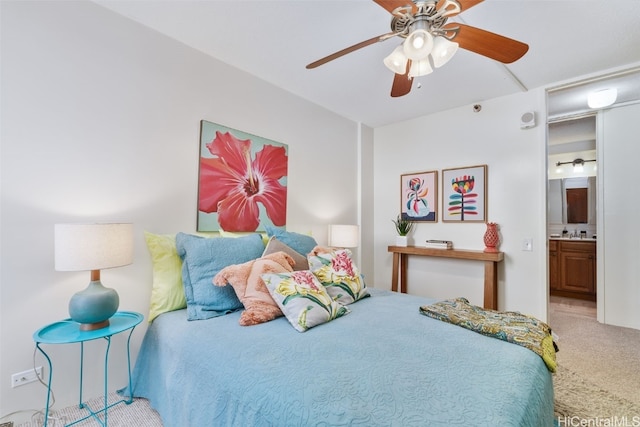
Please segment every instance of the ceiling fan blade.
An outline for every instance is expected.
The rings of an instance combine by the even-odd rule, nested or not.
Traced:
[[[445,16],[450,17],[457,15],[484,1],[485,0],[454,0],[453,2],[450,0],[438,0],[436,7],[437,13],[444,13]],[[446,13],[447,9],[451,12]],[[459,6],[459,11],[458,8],[458,4]],[[457,3],[457,5],[454,4]]]
[[[374,0],[374,2],[381,6],[390,13],[394,13],[392,12],[399,7],[411,7],[411,12],[416,14],[417,10],[416,5],[410,0]],[[472,0],[466,0],[469,1],[474,1]]]
[[[378,42],[386,40],[398,34],[394,32],[390,32],[361,42],[336,52],[311,63],[306,66],[307,69],[312,69],[357,50]]]
[[[459,44],[459,47],[507,64],[515,61],[519,59],[528,51],[529,47],[527,44],[484,30],[463,24],[459,23],[450,23],[442,27],[446,32],[447,38]]]
[[[407,66],[405,74],[395,74],[392,86],[391,93],[391,97],[399,97],[408,94],[411,90],[412,85],[413,77],[409,77],[408,73],[411,65],[411,61],[409,59]]]

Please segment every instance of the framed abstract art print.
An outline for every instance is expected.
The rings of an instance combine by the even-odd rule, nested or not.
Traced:
[[[418,222],[437,222],[438,214],[437,209],[438,175],[438,171],[428,171],[401,175],[401,217],[406,220]]]
[[[487,165],[474,166],[448,169],[442,170],[442,202],[443,222],[486,222],[487,214]]]

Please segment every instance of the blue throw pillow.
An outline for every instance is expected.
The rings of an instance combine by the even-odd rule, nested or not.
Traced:
[[[243,263],[261,257],[264,247],[261,236],[256,233],[245,237],[233,238],[207,238],[181,233],[177,233],[176,238],[177,253],[183,261],[182,276],[187,306],[187,314],[188,320],[202,320],[226,314],[244,307],[238,299],[232,286],[228,285],[223,287],[214,286],[212,282],[213,277],[226,266]]]
[[[289,232],[282,228],[274,227],[269,225],[265,225],[265,229],[269,238],[273,236],[297,252],[305,256],[312,251],[317,244],[316,240],[310,236],[293,232]]]

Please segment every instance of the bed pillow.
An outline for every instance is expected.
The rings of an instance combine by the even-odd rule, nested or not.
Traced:
[[[283,315],[281,310],[271,296],[262,278],[262,274],[271,273],[284,273],[293,271],[292,267],[294,263],[293,258],[284,252],[276,252],[242,264],[228,266],[223,269],[214,277],[213,282],[216,286],[223,286],[230,284],[233,288],[238,298],[243,304],[245,309],[241,314],[239,321],[240,326],[248,326],[267,322]]]
[[[343,305],[347,305],[369,296],[365,283],[358,269],[352,259],[352,252],[348,249],[338,249],[324,248],[317,246],[308,256],[310,269],[327,290],[328,294]]]
[[[270,254],[280,252],[284,252],[293,258],[295,263],[293,266],[293,270],[298,271],[305,270],[309,270],[309,266],[308,262],[307,257],[300,253],[294,250],[290,247],[276,238],[274,235],[269,240],[263,253],[263,257]]]
[[[176,238],[177,253],[183,261],[182,276],[187,307],[187,320],[202,320],[222,315],[240,309],[242,305],[231,286],[217,287],[212,284],[213,277],[221,270],[229,265],[243,263],[260,257],[264,249],[260,235],[256,234],[235,238],[207,238],[181,233],[177,233]]]
[[[268,225],[264,225],[268,236],[270,238],[275,236],[279,241],[287,245],[295,251],[306,256],[317,244],[316,240],[310,236],[293,232],[289,232],[282,228],[275,227]]]
[[[152,274],[153,280],[148,321],[151,322],[159,315],[166,312],[184,308],[187,306],[182,281],[182,261],[178,255],[176,247],[175,234],[161,235],[144,231],[145,240],[151,257],[152,265]]]
[[[262,277],[271,295],[293,327],[300,332],[304,332],[313,327],[325,323],[349,313],[349,309],[331,298],[326,290],[310,270],[287,273],[271,273],[263,274]]]
[[[254,234],[254,232],[230,232],[220,229],[218,234],[222,237],[226,237],[233,238],[242,237],[246,236],[250,234]],[[268,241],[268,237],[266,233],[262,232],[259,233],[263,241],[263,244],[266,245]]]

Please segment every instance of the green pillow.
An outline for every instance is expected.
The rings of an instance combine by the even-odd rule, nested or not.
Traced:
[[[151,256],[153,271],[153,281],[148,321],[151,322],[160,314],[166,312],[186,308],[186,301],[182,281],[182,262],[177,253],[175,239],[175,235],[161,235],[155,234],[145,231],[144,234],[147,246]]]

